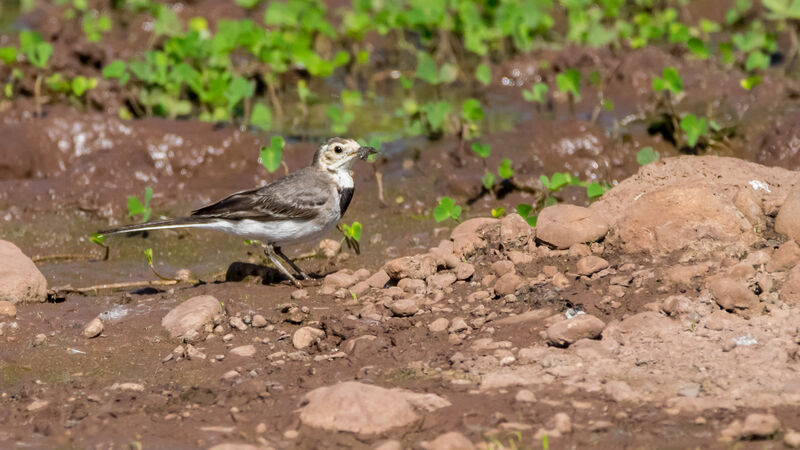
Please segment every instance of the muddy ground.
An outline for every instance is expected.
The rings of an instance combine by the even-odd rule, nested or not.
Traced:
[[[356,166],[356,194],[345,221],[365,224],[360,256],[346,250],[325,257],[313,243],[288,250],[291,256],[312,255],[298,264],[318,277],[299,291],[263,264],[259,251],[236,238],[199,231],[168,231],[109,238],[110,258],[87,240],[92,231],[127,222],[126,198],[154,187],[153,214],[172,218],[232,192],[273,180],[255,158],[270,136],[230,125],[148,118],[126,121],[116,115],[124,100],[110,84],[99,89],[84,111],[54,99],[37,119],[29,96],[2,103],[0,118],[0,235],[31,257],[48,282],[47,302],[17,304],[15,316],[0,316],[0,448],[206,448],[229,442],[276,448],[369,448],[393,440],[386,448],[418,448],[445,433],[458,432],[475,446],[521,448],[550,448],[778,448],[798,442],[800,389],[797,356],[799,305],[795,291],[798,235],[775,224],[799,179],[791,172],[800,166],[797,98],[800,84],[775,70],[753,91],[738,89],[741,73],[686,59],[672,48],[541,51],[493,66],[493,80],[485,99],[503,123],[485,137],[494,149],[488,167],[512,157],[522,190],[507,186],[495,195],[480,188],[485,165],[455,139],[408,139],[387,143],[377,164]],[[564,171],[617,186],[589,208],[604,233],[584,240],[572,233],[566,247],[511,217],[451,235],[455,223],[437,225],[429,215],[439,196],[449,195],[468,206],[464,218],[487,217],[492,208],[544,201],[538,175]],[[687,98],[702,111],[711,104],[737,131],[701,152],[708,157],[677,157],[640,170],[635,154],[649,144],[667,158],[683,152],[646,125],[659,108],[650,88],[652,76],[673,65],[683,74]],[[529,82],[552,79],[559,67],[601,68],[608,82],[604,93],[617,107],[591,120],[599,97],[589,89],[579,105],[557,100],[541,109],[523,101],[518,91]],[[343,392],[344,404],[363,405],[353,416],[329,408],[333,422],[323,425],[310,412],[309,392],[346,381],[437,396],[412,406],[414,417],[379,417],[385,391]],[[75,43],[77,33],[40,11],[23,19],[74,51],[55,64],[71,74],[94,74],[110,55],[124,57],[137,49],[113,37],[99,47]],[[161,321],[177,305],[204,294],[215,297],[222,311],[193,336],[171,336]],[[426,254],[434,247],[434,268],[381,281],[383,264],[397,257]],[[290,140],[283,157],[291,171],[306,165],[325,130],[313,130]],[[603,324],[568,342],[557,340],[558,326],[592,315]],[[156,279],[141,252],[152,247],[158,272],[171,277],[181,273],[192,282],[146,285]],[[590,205],[584,190],[569,187],[555,194],[561,204]],[[104,328],[96,338],[84,337],[84,327],[99,316]],[[459,438],[449,434],[431,448],[459,448]],[[75,292],[81,288],[131,282],[130,287]],[[556,228],[568,229],[569,219],[553,218]],[[355,124],[360,131],[369,129],[369,120]],[[200,1],[195,9],[214,9]]]

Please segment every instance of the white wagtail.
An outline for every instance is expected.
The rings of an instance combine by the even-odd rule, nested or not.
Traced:
[[[350,204],[354,191],[354,182],[351,171],[352,166],[357,158],[365,159],[370,155],[378,152],[374,148],[362,146],[352,139],[332,138],[318,148],[314,155],[312,165],[297,171],[261,187],[233,194],[217,202],[194,211],[187,217],[126,226],[99,232],[103,236],[107,235],[157,229],[182,228],[190,227],[215,230],[230,233],[249,239],[261,241],[265,248],[265,253],[274,265],[296,285],[300,284],[275,256],[281,256],[304,280],[309,278],[294,262],[282,253],[281,247],[319,239],[336,226]]]

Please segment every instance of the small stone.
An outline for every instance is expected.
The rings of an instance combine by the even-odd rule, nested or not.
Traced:
[[[746,417],[742,428],[741,435],[744,438],[768,438],[774,435],[780,431],[781,424],[778,418],[772,414],[767,414],[751,413]]]
[[[501,296],[509,294],[513,294],[519,286],[523,283],[523,279],[519,276],[514,273],[507,273],[499,278],[495,284],[494,288],[496,295]]]
[[[352,295],[353,294],[359,296],[364,294],[370,289],[370,285],[365,281],[360,281],[353,286],[349,289]]]
[[[466,280],[473,276],[475,272],[475,268],[472,264],[463,262],[459,262],[455,267],[455,272],[457,280]]]
[[[386,440],[388,441],[383,441],[376,444],[371,450],[403,450],[402,442],[395,440]]]
[[[145,392],[145,386],[139,383],[127,382],[121,383],[114,383],[110,388],[111,390],[124,391]]]
[[[30,258],[23,253],[15,244],[4,240],[0,240],[0,301],[7,301],[13,304],[31,302],[46,302],[47,290],[47,283],[45,278]]]
[[[223,311],[220,303],[216,298],[206,295],[191,298],[180,304],[174,308],[162,319],[161,324],[169,333],[172,338],[177,338],[182,337],[191,330],[198,331],[207,323],[211,322],[216,315],[221,315]]]
[[[719,306],[728,311],[748,310],[757,305],[759,301],[757,296],[741,281],[725,277],[715,277],[708,283],[708,287]]]
[[[432,322],[428,325],[428,329],[432,332],[436,333],[445,331],[449,324],[449,320],[445,318],[438,318]]]
[[[416,302],[412,299],[402,299],[396,301],[392,303],[390,308],[392,312],[395,316],[402,317],[412,316],[412,315],[416,314],[419,309]]]
[[[581,275],[588,276],[600,271],[608,267],[609,267],[609,263],[604,259],[593,255],[582,257],[578,262],[576,266],[579,274]]]
[[[222,379],[226,381],[232,381],[240,377],[240,373],[238,371],[234,370],[230,370],[222,375]]]
[[[773,252],[766,266],[767,271],[772,272],[776,272],[785,271],[795,266],[800,260],[800,246],[793,240],[789,240],[779,246],[778,249]]]
[[[37,334],[34,338],[33,345],[35,346],[39,346],[45,343],[48,337],[44,334],[40,333],[41,334]]]
[[[265,327],[269,324],[268,323],[264,316],[260,314],[255,314],[252,318],[252,326],[256,328],[261,328]]]
[[[800,432],[790,430],[785,433],[784,438],[784,443],[787,447],[794,448],[800,448]]]
[[[451,333],[458,333],[469,329],[469,327],[464,319],[459,317],[453,319],[452,323],[448,331]]]
[[[297,290],[293,290],[290,294],[290,298],[293,300],[303,300],[308,298],[309,294],[307,289],[295,289]]]
[[[0,301],[0,319],[4,316],[13,318],[17,316],[17,311],[16,306],[12,303],[8,301]]]
[[[99,336],[103,332],[104,328],[103,323],[98,316],[84,326],[82,331],[82,335],[87,338],[93,338]]]
[[[371,287],[381,289],[385,287],[390,280],[389,276],[385,271],[381,269],[366,279],[366,283]]]
[[[497,277],[501,277],[506,274],[515,272],[514,264],[510,261],[506,260],[502,260],[496,262],[491,265],[491,270]]]
[[[395,259],[388,262],[383,266],[383,270],[393,279],[397,279],[410,278],[423,280],[436,273],[437,265],[436,260],[431,255],[420,255],[408,256]]]
[[[404,291],[410,293],[425,293],[426,284],[424,280],[418,279],[404,278],[398,282],[397,286]]]
[[[192,345],[190,344],[186,346],[186,350],[185,354],[188,360],[204,360],[207,358],[206,354],[201,351]]]
[[[328,275],[325,278],[323,282],[323,286],[330,287],[337,289],[344,289],[348,288],[353,285],[358,281],[356,277],[349,273],[342,270]]]
[[[49,401],[43,400],[35,400],[26,407],[27,411],[32,412],[34,412],[42,409],[49,405]]]
[[[534,393],[527,389],[520,389],[515,396],[515,401],[519,402],[528,403],[532,403],[536,401],[536,397]]]
[[[246,331],[248,327],[240,317],[232,317],[229,321],[229,325],[233,328],[234,328],[240,331]]]
[[[340,241],[331,239],[323,239],[319,244],[319,249],[326,258],[331,259],[335,257],[341,250],[341,245]]]
[[[256,349],[254,345],[246,345],[242,346],[236,347],[230,350],[230,354],[237,356],[244,357],[251,357],[255,355]]]
[[[594,339],[600,336],[606,324],[601,320],[594,316],[586,314],[580,314],[571,319],[558,322],[550,326],[546,332],[548,342],[552,345],[560,347],[566,347],[576,342],[581,339]]]
[[[554,429],[562,434],[567,434],[572,432],[572,424],[571,419],[569,415],[563,412],[555,413],[554,419],[555,427]]]
[[[567,249],[578,243],[585,243],[599,240],[607,234],[609,227],[606,221],[591,209],[574,205],[564,204],[557,204],[543,209],[537,218],[536,238],[561,249]]]
[[[783,234],[796,241],[800,241],[800,189],[796,188],[789,192],[775,219],[774,228],[776,232]]]
[[[265,433],[267,431],[267,427],[265,423],[261,422],[256,426],[255,431],[256,433],[261,434]]]
[[[292,338],[292,342],[294,347],[299,350],[307,348],[316,342],[325,337],[325,332],[316,328],[306,326],[299,329],[295,332]]]
[[[225,334],[222,338],[224,342],[229,342],[234,339],[234,335],[231,333]]]
[[[293,440],[299,437],[299,433],[298,431],[293,429],[288,429],[290,430],[286,430],[283,434],[284,438],[291,440]]]
[[[437,436],[434,440],[427,443],[424,447],[427,450],[471,450],[475,448],[474,444],[470,440],[460,433],[456,432],[449,432]]]
[[[444,289],[449,286],[456,282],[457,278],[456,274],[451,272],[443,272],[430,276],[427,280],[427,284],[430,289],[440,290]]]

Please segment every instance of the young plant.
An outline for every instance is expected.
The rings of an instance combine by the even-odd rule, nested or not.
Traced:
[[[491,146],[488,144],[483,144],[479,142],[473,142],[471,146],[472,151],[479,156],[484,159],[489,157],[491,153]]]
[[[537,223],[538,215],[532,214],[533,210],[532,205],[526,204],[518,204],[515,209],[516,213],[523,217],[530,226],[535,227]]]
[[[559,90],[569,95],[572,103],[581,101],[581,73],[575,69],[567,69],[566,71],[557,75],[556,81]]]
[[[708,124],[708,119],[704,117],[699,118],[693,114],[688,114],[680,121],[680,127],[684,132],[686,136],[687,144],[690,148],[694,148],[697,144],[700,138],[708,135],[709,131]]]
[[[362,223],[355,221],[350,225],[342,224],[341,230],[344,236],[343,238],[345,242],[351,250],[353,250],[356,254],[360,254],[360,241],[362,233]]]
[[[462,208],[456,205],[453,199],[446,197],[442,197],[433,212],[434,218],[438,223],[451,218],[456,221],[458,221],[462,212]]]
[[[129,217],[133,217],[138,215],[142,215],[141,222],[143,223],[147,222],[151,215],[152,211],[150,206],[150,202],[153,194],[153,189],[149,186],[145,188],[144,202],[140,201],[136,196],[128,196],[128,205]]]
[[[548,86],[544,83],[539,82],[533,85],[527,90],[523,90],[522,93],[524,100],[531,102],[535,102],[539,104],[544,104],[546,101],[546,96],[549,90]]]
[[[641,149],[637,154],[636,159],[638,164],[643,166],[651,163],[660,160],[660,154],[651,147],[648,146]]]
[[[272,136],[269,146],[261,147],[259,160],[270,173],[275,172],[282,162],[282,153],[285,143],[284,137],[278,136]]]

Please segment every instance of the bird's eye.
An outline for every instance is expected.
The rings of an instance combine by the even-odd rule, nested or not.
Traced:
[[[341,146],[336,146],[334,150],[336,154],[342,153],[343,150]]]

